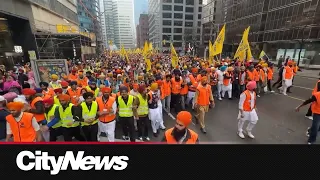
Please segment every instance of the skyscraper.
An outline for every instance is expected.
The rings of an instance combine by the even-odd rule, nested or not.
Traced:
[[[168,50],[170,47],[170,42],[173,42],[174,47],[178,50],[185,50],[189,43],[196,48],[200,43],[201,24],[202,0],[164,0],[160,1],[156,0],[149,0],[149,40],[153,43],[155,47],[158,47],[162,50]]]
[[[101,0],[102,2],[100,6],[100,11],[103,12],[101,16],[102,22],[104,22],[104,26],[102,27],[103,33],[105,37],[105,42],[106,44],[110,41],[119,48],[123,45],[126,49],[135,47],[135,37],[136,35],[134,21],[134,5],[133,0]]]
[[[144,42],[147,41],[149,41],[149,35],[148,33],[149,29],[148,18],[148,14],[140,14],[139,20],[139,24],[138,24],[136,29],[137,33],[137,38],[136,36],[137,42],[137,47],[140,48],[144,46]]]

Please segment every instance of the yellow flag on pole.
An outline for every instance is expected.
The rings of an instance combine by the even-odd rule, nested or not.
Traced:
[[[259,59],[263,58],[266,54],[263,50],[262,50],[259,56]]]
[[[247,56],[247,61],[248,61],[252,58],[253,58],[251,51],[251,49],[249,43],[247,42],[248,43],[247,47],[248,45]]]
[[[241,61],[245,59],[245,57],[243,56],[245,56],[247,51],[250,47],[249,46],[248,38],[249,34],[250,26],[244,31],[242,39],[235,54],[234,59],[239,58],[240,58]],[[251,51],[250,52],[251,54]]]
[[[213,64],[213,56],[214,58],[213,51],[213,46],[211,41],[209,39],[209,59],[208,60],[210,65]]]
[[[146,59],[145,63],[146,61],[146,70],[148,73],[151,69],[151,63],[150,59]]]
[[[177,65],[178,67],[178,57],[174,47],[172,43],[170,44],[171,48],[171,53],[172,65],[174,69]]]
[[[212,56],[214,56],[222,53],[223,49],[223,45],[225,38],[225,27],[226,29],[225,25],[224,25],[221,30],[218,36],[213,45],[213,49]]]

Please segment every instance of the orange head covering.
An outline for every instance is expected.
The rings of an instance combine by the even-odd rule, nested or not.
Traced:
[[[65,94],[62,94],[58,96],[58,99],[64,101],[70,101],[70,99],[71,99],[69,95]]]
[[[8,111],[9,110],[14,110],[19,111],[23,109],[24,105],[22,102],[11,102],[7,104]]]
[[[25,95],[35,95],[36,93],[37,92],[33,89],[29,88],[26,88],[22,90],[22,94]]]
[[[53,105],[54,103],[54,102],[53,98],[47,98],[49,99],[44,99],[43,102],[44,104]]]
[[[207,77],[205,76],[201,78],[201,81],[202,83],[207,81]]]
[[[293,61],[289,60],[287,63],[288,66],[293,65]]]
[[[180,112],[179,112],[177,116],[177,120],[181,122],[184,126],[188,127],[192,121],[192,116],[190,112],[186,111],[182,111]]]
[[[139,84],[135,83],[133,85],[133,89],[137,91],[139,87]]]
[[[56,88],[58,89],[54,89],[55,94],[56,93],[61,93],[59,94],[63,93],[63,89],[61,88]]]
[[[66,87],[70,84],[68,82],[64,81],[62,81],[61,84],[62,87]]]
[[[104,93],[111,93],[111,88],[107,87],[105,87],[101,89],[101,92]]]

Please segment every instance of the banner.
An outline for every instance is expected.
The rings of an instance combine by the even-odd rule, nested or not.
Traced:
[[[223,45],[225,38],[225,25],[224,25],[219,34],[217,38],[212,47],[212,56],[214,56],[222,53],[223,49]]]
[[[52,80],[50,79],[52,74],[55,74],[59,76],[59,80],[63,75],[68,75],[69,73],[68,69],[67,60],[63,59],[48,59],[44,60],[38,60],[34,61],[35,63],[38,79],[41,83],[41,81],[49,82]]]

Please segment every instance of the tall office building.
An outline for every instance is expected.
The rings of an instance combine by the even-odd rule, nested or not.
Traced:
[[[134,21],[134,4],[133,0],[101,0],[103,5],[104,6],[100,6],[100,12],[104,12],[101,16],[102,21],[104,21],[103,32],[105,39],[106,45],[111,40],[116,47],[120,49],[122,44],[125,49],[135,48],[135,37],[136,35]]]
[[[251,27],[249,35],[249,40],[252,52],[256,58],[263,49],[271,59],[278,60],[281,56],[285,57],[289,56],[297,61],[300,53],[300,58],[306,58],[320,65],[320,57],[319,52],[320,44],[319,40],[320,36],[320,21],[319,17],[320,7],[320,0],[284,0],[280,1],[266,0],[220,0],[221,4],[213,16],[217,15],[216,13],[221,13],[222,17],[219,22],[211,21],[213,24],[226,23],[225,52],[235,52],[242,37],[243,31],[249,26]],[[210,33],[204,31],[203,37],[208,35]]]
[[[185,50],[189,43],[196,48],[200,45],[201,23],[201,16],[203,1],[201,0],[149,0],[149,13],[149,38],[152,43],[162,51],[169,50],[170,46],[170,42],[172,42],[175,48],[179,51]]]
[[[144,46],[144,42],[147,41],[149,41],[149,27],[148,18],[148,14],[140,14],[139,20],[139,24],[138,24],[136,29],[137,33],[137,38],[136,36],[137,42],[137,47],[140,48]]]

